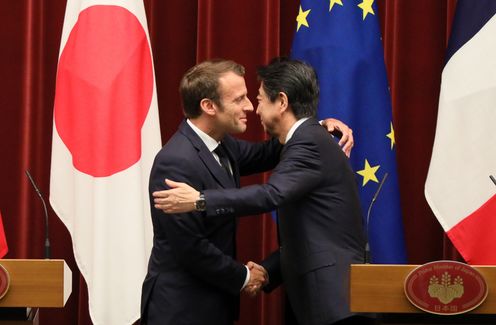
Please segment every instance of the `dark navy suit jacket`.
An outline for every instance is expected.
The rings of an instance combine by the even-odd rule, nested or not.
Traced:
[[[230,158],[234,179],[228,176],[203,142],[184,120],[176,132],[156,156],[150,176],[149,191],[154,233],[153,246],[148,268],[142,291],[142,321],[147,324],[168,324],[175,325],[188,324],[217,325],[232,324],[238,315],[240,290],[246,278],[246,269],[243,264],[235,261],[235,244],[236,218],[233,218],[232,209],[219,209],[220,216],[214,219],[205,218],[205,213],[196,212],[185,214],[166,215],[153,207],[153,199],[151,195],[154,191],[166,189],[165,178],[187,183],[198,190],[213,189],[228,189],[238,187],[240,174],[244,175],[272,169],[278,163],[281,147],[275,140],[254,144],[228,136],[222,141]]]
[[[298,127],[290,140],[285,144],[281,154],[280,161],[266,184],[249,186],[234,190],[208,190],[204,192],[207,203],[207,216],[215,216],[220,211],[228,211],[237,215],[252,215],[278,208],[280,249],[262,264],[268,269],[272,288],[283,281],[293,310],[299,324],[330,324],[336,321],[350,316],[348,295],[349,285],[349,268],[351,263],[363,263],[365,239],[363,230],[361,211],[356,181],[348,160],[338,145],[315,119],[309,119]],[[209,218],[215,220],[220,217]]]

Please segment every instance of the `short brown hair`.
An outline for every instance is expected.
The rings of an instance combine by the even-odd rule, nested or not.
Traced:
[[[189,69],[182,78],[179,89],[180,91],[184,113],[187,118],[195,118],[201,115],[200,101],[206,98],[210,99],[220,106],[219,79],[223,73],[232,72],[240,76],[244,76],[245,70],[243,66],[231,60],[216,59],[202,62]]]

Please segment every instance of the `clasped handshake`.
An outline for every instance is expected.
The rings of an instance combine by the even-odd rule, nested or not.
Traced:
[[[248,267],[250,274],[250,278],[246,286],[242,290],[243,293],[248,295],[254,298],[269,281],[268,274],[264,267],[251,261],[250,261],[245,265]]]

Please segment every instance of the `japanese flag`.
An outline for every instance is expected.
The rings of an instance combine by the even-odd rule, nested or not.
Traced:
[[[141,287],[145,275],[152,242],[152,231],[148,193],[148,180],[153,159],[161,144],[152,57],[143,2],[138,0],[112,1],[68,0],[63,29],[56,83],[50,188],[50,203],[71,234],[74,254],[78,266],[88,285],[90,315],[94,324],[130,324],[139,318]]]

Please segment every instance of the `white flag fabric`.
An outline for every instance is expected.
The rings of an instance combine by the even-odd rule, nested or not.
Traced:
[[[429,204],[451,241],[466,261],[471,264],[496,264],[496,243],[494,234],[496,227],[496,187],[489,178],[491,174],[496,176],[496,39],[496,1],[469,1],[459,0],[448,50],[448,60],[443,71],[435,142],[425,188],[425,194]]]
[[[68,0],[62,35],[56,83],[50,188],[50,203],[71,234],[76,262],[88,285],[90,317],[95,325],[131,324],[139,318],[141,288],[146,272],[153,238],[148,195],[149,172],[155,155],[161,147],[161,143],[153,65],[143,0]]]

